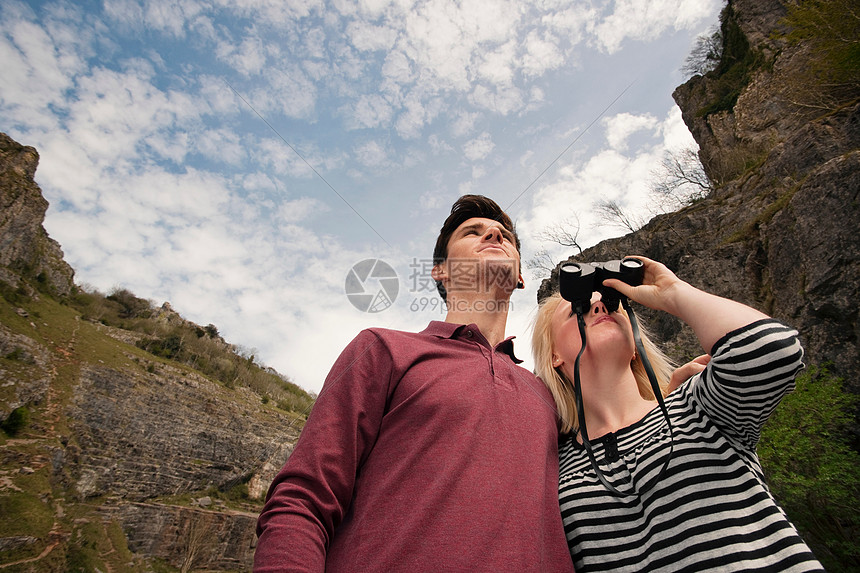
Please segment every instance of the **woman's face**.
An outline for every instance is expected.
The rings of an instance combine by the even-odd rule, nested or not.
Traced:
[[[607,360],[625,360],[628,364],[636,352],[630,321],[624,312],[609,313],[600,299],[599,293],[594,293],[588,313],[584,315],[587,346],[581,360],[581,367]],[[576,314],[571,315],[571,305],[563,300],[556,308],[551,321],[551,334],[553,342],[553,367],[563,366],[564,372],[572,374],[575,360],[581,348],[581,342],[578,323]]]

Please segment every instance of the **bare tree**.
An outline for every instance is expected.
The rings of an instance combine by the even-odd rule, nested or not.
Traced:
[[[527,268],[531,269],[532,279],[539,279],[551,274],[557,263],[555,259],[544,246],[532,257],[525,262]]]
[[[716,68],[722,56],[723,46],[723,42],[722,33],[719,27],[715,25],[707,33],[699,35],[693,48],[687,57],[680,71],[688,77],[699,75],[704,75]]]
[[[578,241],[578,236],[580,229],[580,224],[578,215],[574,214],[562,221],[550,225],[535,235],[536,239],[544,243],[554,243],[566,247],[577,248],[578,254],[582,254],[582,248]],[[558,261],[554,258],[546,247],[542,247],[533,257],[526,261],[526,267],[532,270],[532,277],[536,279],[549,275],[557,265]]]
[[[594,204],[593,209],[598,218],[598,225],[603,224],[635,232],[647,222],[647,217],[639,216],[628,213],[624,209],[617,201],[611,200],[600,200]]]
[[[574,214],[558,223],[551,224],[534,237],[543,242],[552,242],[565,247],[574,247],[581,253],[582,249],[578,242],[578,236],[580,228],[580,224],[578,215]]]
[[[677,210],[709,195],[714,189],[713,184],[706,174],[697,152],[694,148],[688,147],[677,152],[667,151],[664,156],[660,166],[652,171],[652,178],[650,182],[650,190],[658,205],[658,211],[665,212]]]
[[[180,568],[180,573],[186,573],[196,566],[210,560],[211,556],[210,553],[215,549],[217,537],[217,533],[211,521],[207,520],[206,516],[200,515],[195,513],[189,517],[190,522],[187,526],[184,558]]]

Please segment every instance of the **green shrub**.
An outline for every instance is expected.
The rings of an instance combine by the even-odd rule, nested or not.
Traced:
[[[119,318],[134,318],[142,316],[148,316],[152,309],[151,303],[147,300],[136,297],[133,293],[126,289],[116,288],[112,292],[106,299],[118,303],[120,307],[118,314]]]
[[[29,424],[30,418],[30,411],[26,406],[22,406],[12,411],[8,417],[0,425],[0,426],[7,435],[11,436],[15,436]]]
[[[720,61],[712,72],[708,75],[716,80],[713,84],[714,98],[709,104],[699,110],[698,115],[704,117],[722,111],[732,111],[741,92],[751,82],[752,72],[763,65],[764,59],[761,53],[751,47],[745,35],[736,22],[731,4],[728,4],[721,14],[721,29],[720,34],[723,43]]]
[[[27,299],[26,295],[22,287],[17,288],[9,284],[4,281],[0,280],[0,297],[1,297],[11,304],[17,304]]]
[[[31,364],[35,362],[33,358],[24,348],[20,347],[16,347],[3,357],[8,360],[29,363]]]
[[[854,416],[858,397],[843,390],[841,379],[831,375],[826,367],[812,367],[798,377],[796,390],[785,398],[764,428],[758,450],[768,484],[774,496],[828,571],[856,571],[860,565],[860,455],[850,446],[850,431],[855,423]]]
[[[153,355],[169,359],[177,359],[183,349],[183,338],[178,334],[174,333],[169,335],[164,338],[145,338],[137,342],[137,346],[149,352]]]
[[[809,43],[813,59],[802,75],[803,81],[816,83],[826,88],[842,100],[850,100],[857,97],[860,90],[860,13],[857,9],[856,0],[805,0],[804,2],[788,3],[785,23],[790,30],[786,37],[793,44],[804,42]]]

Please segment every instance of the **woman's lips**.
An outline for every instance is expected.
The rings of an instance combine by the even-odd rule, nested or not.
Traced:
[[[592,324],[592,326],[606,321],[615,322],[611,317],[607,315],[603,315],[595,320]]]

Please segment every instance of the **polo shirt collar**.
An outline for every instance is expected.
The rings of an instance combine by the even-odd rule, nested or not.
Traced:
[[[480,329],[474,323],[469,325],[448,323],[443,321],[431,321],[427,328],[420,333],[445,338],[453,338],[459,336],[460,332],[468,328],[471,328],[480,333]],[[516,336],[509,336],[498,344],[495,348],[496,351],[500,351],[509,356],[516,365],[524,362],[515,356],[514,352],[513,341]]]

